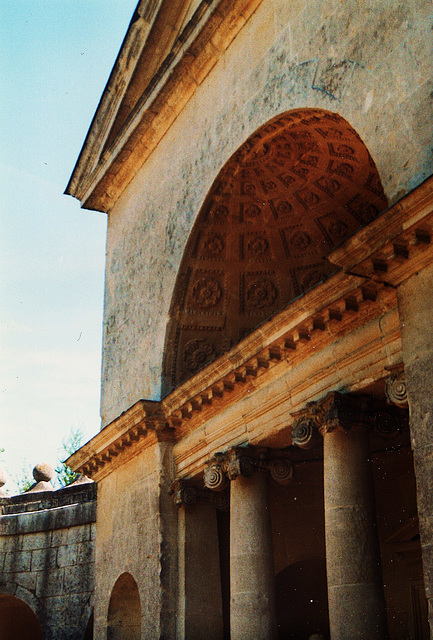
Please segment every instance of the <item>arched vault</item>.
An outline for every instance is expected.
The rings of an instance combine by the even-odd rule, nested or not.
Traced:
[[[167,334],[164,369],[167,391],[186,379],[239,341],[262,322],[335,271],[326,257],[333,249],[386,208],[387,202],[376,167],[366,147],[354,129],[339,115],[323,110],[305,109],[288,112],[273,119],[249,137],[220,171],[200,211],[185,250],[174,291]]]

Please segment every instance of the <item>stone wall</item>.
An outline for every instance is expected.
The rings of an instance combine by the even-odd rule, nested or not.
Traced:
[[[91,638],[91,618],[93,602],[94,574],[94,547],[96,508],[96,483],[86,483],[67,487],[57,491],[32,492],[12,497],[0,498],[0,594],[14,596],[25,602],[37,616],[42,632],[42,640],[82,640]],[[12,620],[3,620],[4,625],[13,624]]]
[[[141,398],[159,399],[161,392],[161,370],[168,312],[181,259],[194,222],[213,182],[228,159],[251,134],[275,115],[297,108],[321,108],[340,114],[360,135],[375,161],[389,202],[394,202],[429,176],[431,94],[429,36],[430,5],[426,2],[381,2],[355,4],[350,0],[337,3],[323,0],[290,2],[278,0],[262,2],[192,96],[165,136],[109,213],[106,276],[101,422],[106,425]]]

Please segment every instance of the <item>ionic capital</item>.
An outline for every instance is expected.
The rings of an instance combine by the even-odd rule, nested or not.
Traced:
[[[312,449],[319,442],[319,432],[321,423],[316,411],[317,408],[316,403],[308,403],[305,409],[292,415],[295,419],[291,432],[292,444],[303,449]]]
[[[395,405],[400,408],[407,408],[408,404],[406,384],[404,373],[402,370],[401,372],[392,374],[386,381],[385,391],[388,402]]]
[[[330,393],[320,401],[309,402],[303,410],[292,414],[295,420],[292,430],[292,440],[293,444],[306,449],[314,447],[317,441],[317,434],[321,433],[323,435],[336,429],[348,430],[354,427],[367,426],[367,419],[366,415],[367,401],[365,397],[353,397],[335,391]]]
[[[293,475],[293,467],[287,456],[278,451],[270,449],[263,449],[252,447],[235,447],[230,449],[224,454],[219,453],[210,461],[204,472],[204,482],[206,487],[214,491],[220,491],[227,486],[228,482],[234,480],[240,476],[246,478],[250,476],[255,472],[265,472],[270,474],[273,479],[281,484],[287,484],[291,479]]]
[[[204,470],[204,481],[205,487],[213,491],[221,492],[229,486],[229,481],[226,472],[228,461],[226,455],[218,452],[208,463]]]
[[[369,414],[370,425],[376,434],[382,438],[389,439],[396,437],[402,432],[402,425],[400,416],[397,410],[390,408],[381,408],[383,409],[372,410]]]
[[[207,503],[211,504],[216,508],[223,510],[227,510],[229,506],[229,496],[227,491],[214,492],[206,488],[198,488],[192,485],[183,479],[177,479],[173,484],[171,488],[170,493],[173,497],[174,504],[179,507],[184,506],[192,506],[198,503]]]
[[[320,401],[309,402],[304,409],[291,415],[295,418],[292,429],[292,444],[305,449],[314,447],[318,439],[318,434],[324,435],[337,429],[347,431],[354,428],[363,428],[375,431],[377,435],[388,438],[398,435],[401,431],[401,421],[397,410],[379,405],[371,398],[364,396],[350,396],[333,391]]]
[[[321,420],[321,431],[323,435],[336,429],[342,429],[346,431],[356,427],[369,427],[367,415],[368,405],[368,399],[364,397],[349,396],[338,392],[330,392],[321,403],[321,409],[322,413]]]

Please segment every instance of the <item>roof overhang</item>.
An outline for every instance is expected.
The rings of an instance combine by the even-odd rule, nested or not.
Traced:
[[[155,148],[175,119],[262,0],[175,0],[140,0],[138,4],[85,140],[65,193],[79,199],[83,208],[108,212],[123,191]]]

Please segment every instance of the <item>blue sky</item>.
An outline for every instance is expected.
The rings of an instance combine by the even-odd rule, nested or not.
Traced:
[[[80,428],[87,440],[99,430],[100,372],[106,214],[81,210],[77,201],[63,194],[99,100],[138,0],[0,0],[0,388],[0,447],[6,449],[0,456],[0,466],[7,470],[11,479],[5,487],[14,490],[13,480],[42,460],[57,465],[63,440],[73,429]]]

